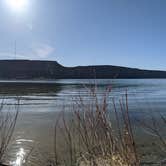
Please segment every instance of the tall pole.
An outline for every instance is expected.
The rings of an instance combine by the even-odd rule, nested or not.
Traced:
[[[17,47],[16,43],[17,44],[15,39],[14,48],[14,57],[15,55],[14,59],[18,58],[17,57]]]

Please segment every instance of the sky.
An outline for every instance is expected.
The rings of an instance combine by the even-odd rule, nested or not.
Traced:
[[[24,59],[47,60],[55,60],[65,66],[96,65],[114,65],[148,69],[166,70],[166,0],[27,0],[27,3],[22,10],[17,10],[9,5],[6,0],[0,0],[0,59]],[[15,42],[16,44],[16,57],[15,54]]]

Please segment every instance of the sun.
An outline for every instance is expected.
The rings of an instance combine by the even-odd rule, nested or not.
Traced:
[[[27,1],[29,0],[6,0],[7,4],[12,10],[17,11],[21,11],[25,10],[28,2]]]

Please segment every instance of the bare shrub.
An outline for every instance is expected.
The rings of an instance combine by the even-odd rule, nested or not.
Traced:
[[[149,120],[147,121],[143,119],[137,119],[139,126],[141,126],[148,135],[150,135],[150,136],[155,138],[155,141],[156,139],[158,143],[157,145],[161,148],[159,149],[163,152],[162,153],[166,155],[166,117],[158,112],[157,115],[159,116],[156,116],[152,113],[147,114],[149,115]],[[166,158],[162,159],[162,161],[159,161],[160,165],[162,166],[166,165]],[[157,117],[159,118],[156,118]]]
[[[6,111],[4,111],[4,108],[5,104],[3,100],[0,106],[0,165],[4,165],[2,163],[4,162],[4,158],[6,154],[8,146],[11,140],[15,127],[18,115],[19,109],[19,99],[18,102],[16,105],[16,110],[12,112]]]
[[[87,165],[96,166],[100,165],[123,166],[140,166],[139,160],[137,154],[136,147],[133,135],[133,131],[131,125],[128,107],[127,98],[127,92],[125,98],[119,101],[120,109],[120,117],[113,99],[113,103],[112,114],[114,111],[115,117],[115,121],[117,125],[116,131],[113,127],[111,118],[110,109],[108,109],[108,105],[109,93],[111,92],[111,88],[108,88],[104,94],[103,98],[98,98],[95,88],[91,88],[88,93],[89,93],[90,99],[89,101],[85,101],[81,96],[77,99],[77,103],[73,105],[70,118],[65,116],[64,111],[59,119],[56,121],[55,130],[55,160],[53,165],[66,165],[71,166],[78,165],[83,166]],[[64,150],[60,152],[58,145],[63,145]],[[59,132],[61,135],[58,139],[58,134]],[[60,139],[61,143],[57,141]]]

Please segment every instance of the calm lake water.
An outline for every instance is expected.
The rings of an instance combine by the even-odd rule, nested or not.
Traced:
[[[30,158],[30,165],[38,165],[35,163],[39,162],[41,163],[45,161],[53,151],[53,136],[54,127],[56,116],[58,112],[63,110],[64,106],[67,109],[77,100],[79,96],[82,96],[85,101],[91,100],[87,92],[87,87],[91,86],[95,83],[97,86],[97,96],[102,97],[107,87],[111,87],[112,90],[109,96],[110,100],[109,101],[111,106],[112,98],[115,98],[115,102],[122,98],[122,97],[127,91],[128,95],[129,108],[131,112],[132,118],[139,117],[144,117],[144,113],[149,112],[159,112],[165,115],[166,111],[166,79],[117,79],[113,80],[109,79],[89,80],[69,80],[39,81],[11,81],[13,82],[0,81],[0,99],[5,105],[4,109],[11,112],[15,110],[16,104],[19,97],[20,103],[19,110],[19,114],[14,135],[8,153],[8,158],[10,162],[13,166],[22,166],[22,159],[26,158],[28,154],[32,151],[33,152]]]

